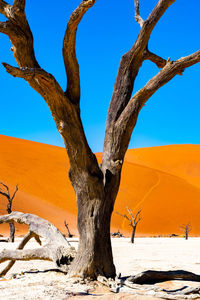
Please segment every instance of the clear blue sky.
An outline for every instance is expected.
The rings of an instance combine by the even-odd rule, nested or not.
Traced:
[[[89,143],[94,151],[102,151],[106,116],[120,59],[123,54],[128,51],[133,44],[139,31],[139,25],[135,22],[133,0],[97,0],[96,4],[84,17],[79,27],[77,37],[77,54],[80,66],[81,84],[81,113],[84,126]],[[183,76],[178,76],[158,91],[148,102],[141,112],[135,129],[133,133],[130,148],[185,143],[200,144],[200,63],[186,70]],[[1,107],[0,128],[0,134],[22,138],[55,145],[63,146],[62,140],[58,133],[48,108],[43,99],[22,79],[13,78],[0,66]],[[56,1],[50,0],[27,0],[26,12],[34,36],[36,57],[43,68],[54,75],[64,89],[66,85],[66,78],[62,56],[62,42],[67,22],[70,14],[80,2],[80,0],[60,0]],[[158,23],[152,34],[149,45],[151,51],[165,58],[171,57],[172,60],[188,55],[200,48],[200,0],[177,0],[168,10]],[[142,87],[149,79],[160,70],[150,62],[145,62],[136,80],[135,91]],[[11,46],[7,36],[0,34],[0,61],[16,65],[10,49]],[[140,0],[141,17],[146,18],[156,3],[156,0]]]

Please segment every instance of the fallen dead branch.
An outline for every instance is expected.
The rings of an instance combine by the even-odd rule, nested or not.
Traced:
[[[183,271],[185,270],[167,271],[155,271],[149,270],[138,274],[134,276],[129,277],[127,280],[129,283],[138,284],[152,284],[160,282],[168,281],[173,280],[179,280],[196,281],[200,282],[200,275],[197,275],[191,272]]]
[[[51,223],[46,220],[39,217],[35,215],[27,213],[26,214],[19,212],[12,212],[11,214],[0,216],[0,224],[7,223],[16,222],[20,224],[26,224],[29,226],[29,230],[28,234],[24,237],[22,241],[16,250],[3,250],[0,254],[0,263],[10,260],[8,265],[0,274],[2,276],[6,274],[14,264],[16,260],[46,260],[53,261],[58,269],[64,272],[67,272],[71,262],[74,258],[76,253],[75,249],[73,248],[58,229]],[[45,239],[45,246],[34,249],[23,250],[24,247],[33,236],[41,246],[41,237]]]

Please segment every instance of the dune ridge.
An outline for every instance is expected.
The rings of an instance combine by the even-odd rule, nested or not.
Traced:
[[[200,145],[172,145],[168,146],[154,147],[128,150],[126,155],[122,173],[122,179],[120,189],[115,206],[115,211],[126,213],[126,206],[130,207],[134,212],[138,209],[142,209],[142,219],[138,226],[137,236],[149,236],[168,235],[173,233],[180,234],[180,226],[184,223],[190,222],[192,227],[191,235],[200,235]],[[77,235],[76,222],[76,203],[75,194],[68,178],[69,163],[65,149],[58,147],[0,135],[0,180],[8,185],[14,192],[15,185],[19,183],[19,190],[13,203],[13,210],[16,210],[38,214],[52,222],[62,231],[66,233],[64,225],[64,220],[66,220],[73,234]],[[119,230],[125,234],[130,233],[131,229],[127,221],[115,213],[113,213],[111,227],[111,231]],[[0,196],[0,214],[6,213],[6,200]],[[8,232],[8,225],[0,225],[0,233],[4,233]],[[18,226],[17,233],[20,234],[26,229]],[[101,161],[101,154],[97,153],[98,160]]]

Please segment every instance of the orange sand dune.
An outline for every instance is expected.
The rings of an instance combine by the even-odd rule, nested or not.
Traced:
[[[175,145],[155,147],[145,148],[139,149],[129,150],[126,156],[126,161],[131,162],[148,167],[162,171],[174,175],[178,176],[195,185],[199,188],[200,186],[200,145],[193,145],[190,144],[186,145]]]
[[[128,150],[125,161],[122,174],[122,180],[119,193],[114,210],[125,214],[127,206],[135,210],[142,208],[142,219],[138,226],[137,234],[141,236],[146,236],[165,235],[173,233],[181,234],[179,228],[183,223],[192,222],[192,235],[200,235],[200,145],[175,145],[168,146]],[[76,206],[75,195],[68,178],[69,162],[64,148],[57,147],[28,141],[4,136],[0,135],[0,180],[10,186],[13,192],[16,184],[19,184],[19,191],[16,196],[13,206],[13,210],[16,210],[38,214],[52,222],[65,233],[64,220],[69,223],[72,233],[77,234],[76,223]],[[125,219],[114,213],[112,219],[112,231],[119,230],[126,234],[130,231],[130,227]],[[0,195],[0,214],[5,213],[6,200]],[[8,231],[8,227],[0,225],[0,233]],[[99,161],[102,155],[97,154]],[[17,227],[18,233],[23,232]]]

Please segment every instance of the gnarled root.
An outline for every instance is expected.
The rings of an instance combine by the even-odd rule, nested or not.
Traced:
[[[0,216],[0,224],[5,223],[17,222],[21,224],[27,224],[29,227],[29,232],[23,239],[16,250],[3,250],[0,254],[0,263],[10,260],[9,264],[7,266],[0,274],[0,276],[6,275],[6,274],[11,268],[14,264],[16,260],[46,260],[53,261],[58,269],[64,272],[67,272],[70,264],[74,258],[76,253],[75,249],[71,247],[69,243],[58,229],[52,224],[46,220],[32,214],[26,214],[19,212],[12,212],[11,214],[7,215]],[[44,238],[46,242],[45,246],[40,248],[23,250],[24,247],[33,236],[40,245],[41,245],[40,237]]]

